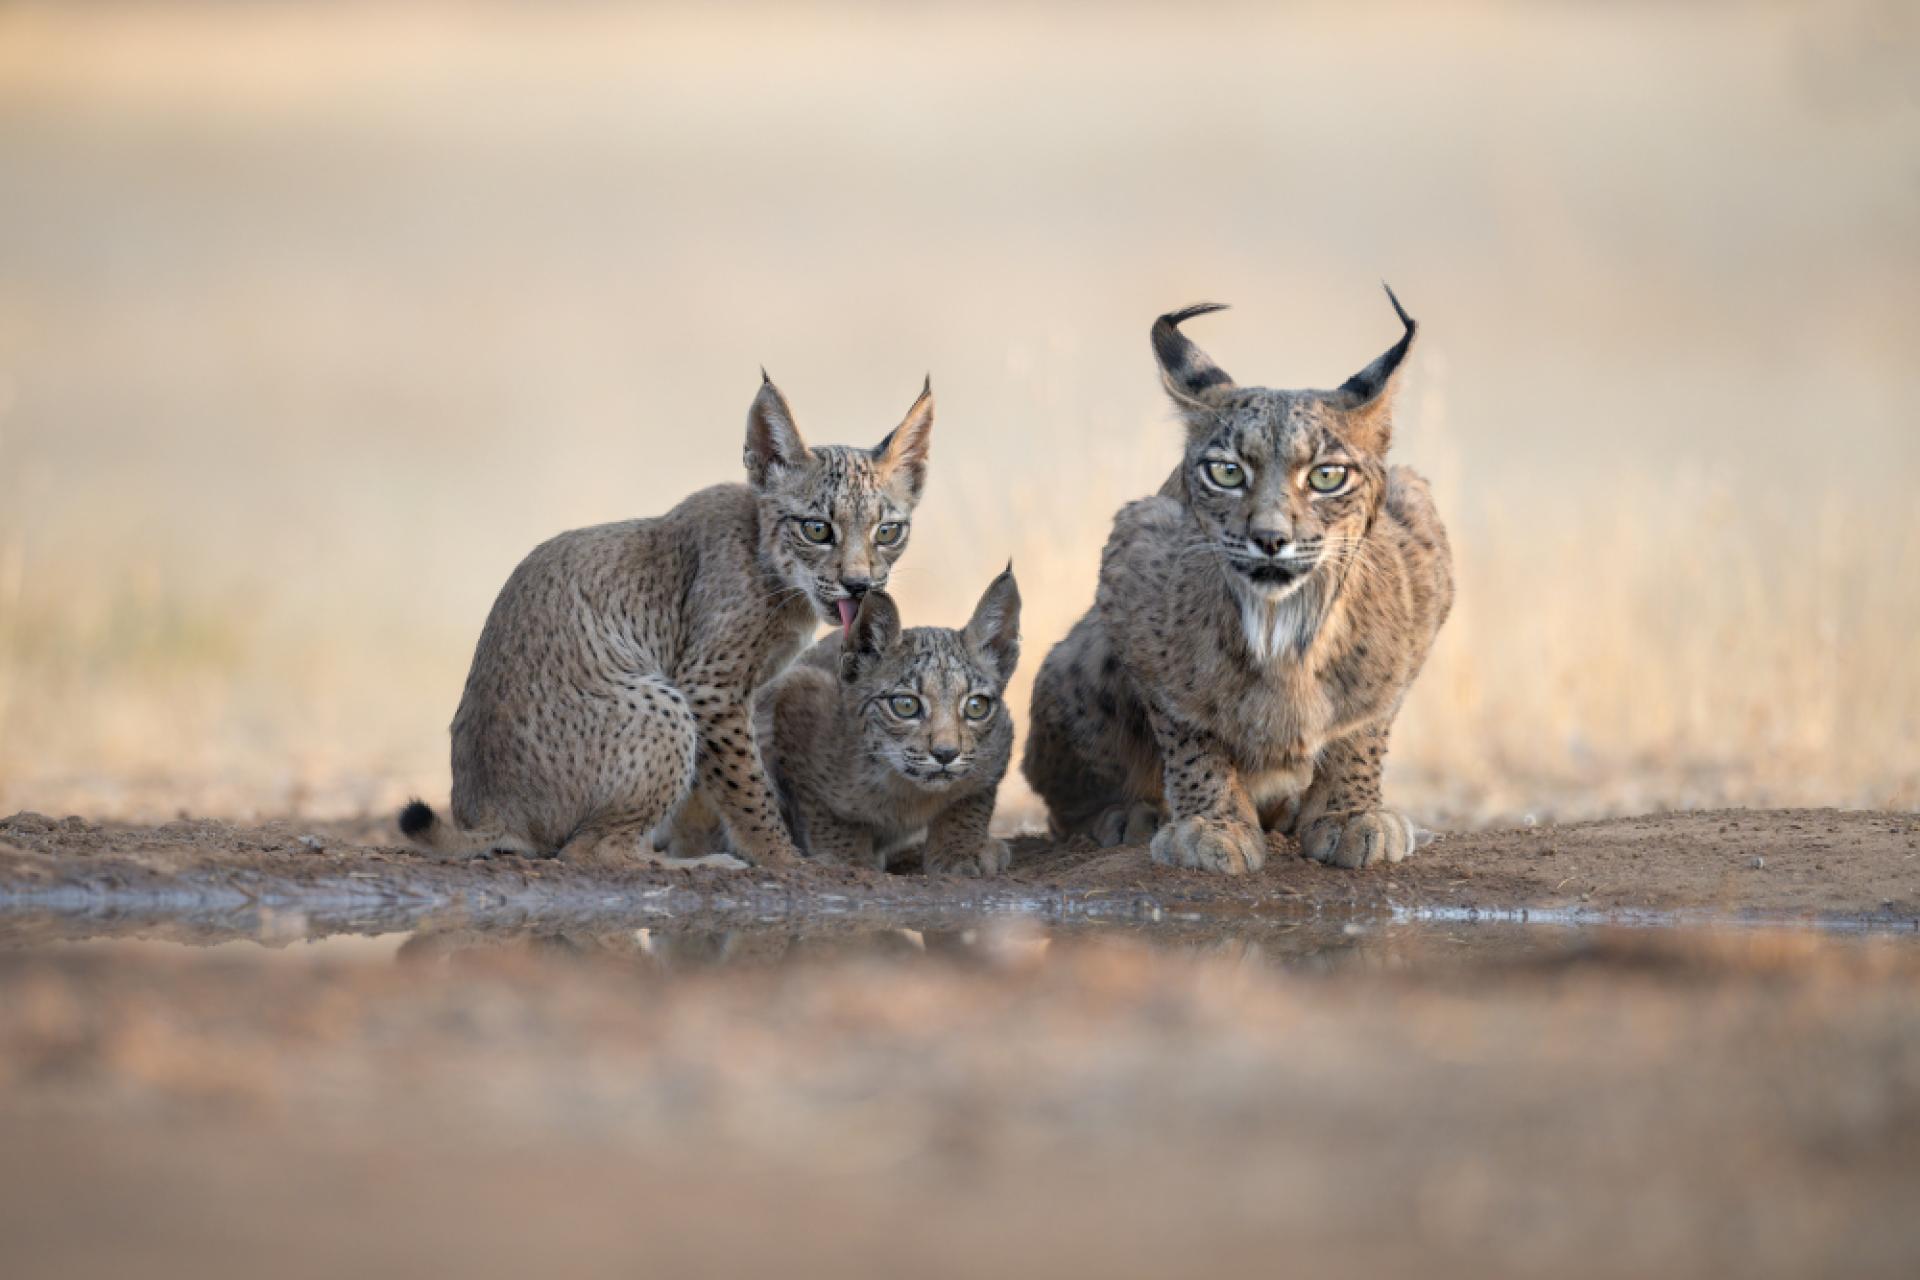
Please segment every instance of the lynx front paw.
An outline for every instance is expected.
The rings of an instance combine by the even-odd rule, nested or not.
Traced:
[[[1161,822],[1158,807],[1142,802],[1110,806],[1096,818],[1090,830],[1094,840],[1103,848],[1142,843],[1150,839]]]
[[[925,868],[928,873],[976,877],[994,876],[1005,872],[1010,864],[1010,850],[1005,841],[990,837],[973,850],[957,854],[928,852],[925,856]]]
[[[1307,858],[1348,869],[1356,869],[1380,862],[1397,862],[1406,858],[1417,845],[1417,832],[1411,820],[1397,811],[1381,808],[1346,814],[1325,816],[1310,824],[1301,837],[1302,851]]]
[[[1261,870],[1267,849],[1265,836],[1259,828],[1241,823],[1201,817],[1187,817],[1162,827],[1150,842],[1150,853],[1153,861],[1164,865],[1230,874],[1239,874]]]
[[[798,848],[790,843],[776,844],[770,843],[760,848],[750,851],[735,849],[732,855],[755,868],[765,870],[798,866],[804,859]]]

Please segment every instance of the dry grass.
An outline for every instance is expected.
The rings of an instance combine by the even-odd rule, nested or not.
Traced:
[[[1322,385],[1349,374],[1393,337],[1374,281],[1386,274],[1428,325],[1400,426],[1402,454],[1431,473],[1455,531],[1461,604],[1403,720],[1394,765],[1403,800],[1448,823],[1722,802],[1920,805],[1920,547],[1915,215],[1913,23],[1890,8],[1482,6],[1372,10],[1109,9],[1096,24],[1078,7],[690,11],[426,5],[332,9],[12,6],[0,12],[0,806],[131,814],[351,811],[445,790],[444,727],[490,596],[521,553],[557,528],[660,509],[694,486],[732,476],[756,363],[774,370],[817,439],[879,438],[931,367],[941,407],[934,486],[898,586],[909,620],[956,621],[1008,554],[1027,596],[1028,672],[1086,602],[1111,509],[1159,482],[1176,449],[1145,355],[1151,315],[1205,295],[1239,303],[1198,336],[1243,381]]]

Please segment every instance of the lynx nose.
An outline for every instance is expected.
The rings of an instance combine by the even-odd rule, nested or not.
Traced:
[[[959,754],[958,746],[946,745],[936,745],[930,749],[930,754],[935,761],[944,766],[952,763]]]
[[[857,601],[872,589],[873,584],[871,578],[841,578],[840,584],[850,597]]]
[[[1278,530],[1253,528],[1249,529],[1248,538],[1264,554],[1270,557],[1276,556],[1287,547],[1290,540],[1284,532]]]

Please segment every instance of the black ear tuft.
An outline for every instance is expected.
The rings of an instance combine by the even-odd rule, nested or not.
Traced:
[[[1179,325],[1194,317],[1226,309],[1224,304],[1200,303],[1160,316],[1151,329],[1151,341],[1164,383],[1177,403],[1204,403],[1221,391],[1233,387],[1233,380],[1179,330]]]
[[[1417,333],[1418,324],[1406,311],[1391,288],[1383,282],[1388,298],[1405,330],[1398,342],[1365,368],[1347,380],[1339,389],[1356,406],[1366,404],[1386,391],[1408,352]]]

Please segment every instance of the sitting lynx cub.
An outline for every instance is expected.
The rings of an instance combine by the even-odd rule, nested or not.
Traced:
[[[756,729],[795,839],[810,855],[878,869],[925,834],[924,865],[927,872],[986,876],[1006,870],[1010,852],[988,831],[997,789],[1009,762],[1014,727],[1001,697],[1017,662],[1020,595],[1010,568],[992,581],[964,630],[922,627],[902,631],[897,607],[885,593],[867,595],[848,633],[825,638],[760,692],[756,702]]]
[[[861,598],[886,583],[891,565],[907,546],[910,518],[924,487],[933,418],[931,390],[924,390],[901,424],[874,449],[805,446],[782,394],[765,378],[749,414],[744,457],[749,483],[699,491],[665,515],[560,534],[531,553],[512,574],[486,621],[452,730],[453,831],[417,800],[400,815],[401,831],[423,846],[448,853],[516,852],[585,860],[648,854],[651,830],[693,794],[724,820],[736,850],[756,863],[779,862],[797,855],[764,772],[749,720],[752,692],[792,660],[820,620],[849,627]]]
[[[1186,456],[1157,494],[1121,509],[1103,555],[1096,605],[1048,656],[1036,681],[1023,771],[1047,803],[1056,835],[1091,832],[1108,844],[1152,835],[1151,855],[1159,863],[1229,872],[1258,870],[1267,852],[1262,828],[1292,827],[1309,857],[1348,868],[1404,858],[1415,844],[1412,822],[1382,804],[1380,780],[1389,727],[1451,606],[1452,583],[1447,539],[1422,477],[1386,463],[1395,379],[1417,327],[1388,291],[1405,332],[1396,345],[1334,392],[1240,388],[1178,330],[1182,321],[1220,308],[1205,304],[1159,318],[1151,334],[1164,382],[1187,427]]]

